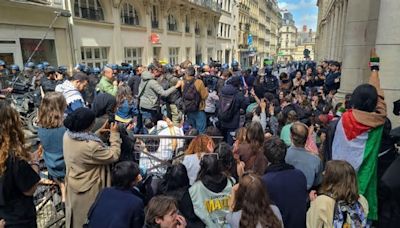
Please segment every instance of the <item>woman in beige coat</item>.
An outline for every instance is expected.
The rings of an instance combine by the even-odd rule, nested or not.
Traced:
[[[82,227],[86,220],[88,212],[96,197],[102,188],[107,187],[111,185],[110,170],[110,165],[118,160],[120,153],[120,149],[121,141],[117,125],[111,123],[110,132],[110,147],[108,147],[102,142],[98,136],[90,132],[95,120],[95,115],[90,109],[84,108],[79,108],[72,113],[65,119],[64,124],[68,131],[65,133],[63,142],[64,150],[64,156],[66,167],[66,174],[65,178],[66,186],[66,227]],[[99,132],[105,130],[100,128]]]
[[[307,213],[307,228],[322,228],[345,227],[366,227],[369,209],[367,200],[363,196],[359,194],[357,183],[355,170],[353,168],[347,161],[332,160],[327,162],[324,174],[324,179],[319,190],[317,195],[315,191],[310,191],[310,198],[311,202],[310,207]]]

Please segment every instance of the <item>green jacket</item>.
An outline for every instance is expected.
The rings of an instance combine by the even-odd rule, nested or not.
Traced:
[[[102,76],[102,77],[99,83],[96,88],[96,90],[100,92],[107,93],[113,96],[116,96],[118,88],[118,87],[113,85],[113,82],[108,80],[105,76]]]

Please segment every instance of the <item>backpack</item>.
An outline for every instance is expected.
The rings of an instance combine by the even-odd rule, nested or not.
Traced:
[[[235,99],[235,94],[231,95],[229,95],[221,94],[220,99],[218,110],[218,119],[221,121],[228,121],[232,119],[234,115]]]
[[[190,80],[185,80],[185,83],[183,93],[182,95],[183,107],[182,106],[184,113],[199,111],[200,98],[200,95],[195,86],[195,81],[198,79],[196,79],[189,81]]]
[[[339,201],[335,203],[333,222],[333,226],[336,227],[344,228],[349,227],[353,228],[358,227],[366,227],[367,222],[367,218],[361,205],[358,201],[353,204],[354,205],[349,205],[343,201]]]

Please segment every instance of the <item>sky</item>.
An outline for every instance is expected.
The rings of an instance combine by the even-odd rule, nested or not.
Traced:
[[[310,28],[314,31],[316,31],[317,23],[318,8],[316,5],[317,0],[278,0],[278,4],[281,10],[282,9],[286,9],[293,14],[293,15],[297,29],[302,29],[303,25],[307,25],[307,28],[310,29]]]

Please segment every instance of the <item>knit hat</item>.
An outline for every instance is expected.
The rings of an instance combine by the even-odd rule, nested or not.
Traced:
[[[69,130],[73,132],[81,132],[88,129],[94,123],[95,119],[95,113],[91,110],[90,109],[81,107],[81,108],[76,109],[75,111],[68,115],[64,121],[64,126]]]

